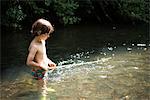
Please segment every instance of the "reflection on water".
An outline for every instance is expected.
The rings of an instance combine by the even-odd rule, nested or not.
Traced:
[[[57,63],[57,69],[53,72],[47,73],[49,77],[47,86],[47,89],[42,89],[36,80],[33,80],[30,74],[30,70],[25,64],[26,57],[29,40],[28,36],[19,32],[20,33],[10,34],[2,37],[2,43],[2,67],[1,93],[1,99],[4,100],[149,100],[149,88],[150,84],[149,80],[150,56],[150,50],[148,42],[148,35],[146,31],[140,30],[140,28],[134,28],[130,27],[124,28],[123,26],[122,30],[118,25],[114,30],[113,27],[101,28],[98,26],[91,26],[87,27],[81,26],[71,28],[62,30],[56,30],[56,35],[53,35],[52,39],[48,41],[47,48],[48,46],[48,52],[49,57]],[[46,93],[48,95],[42,96],[42,92]]]
[[[94,51],[89,51],[87,56],[87,52],[83,52],[75,54],[70,55],[70,59],[63,61],[59,62],[57,69],[53,72],[49,74],[49,80],[47,86],[48,89],[47,94],[44,98],[40,92],[37,88],[37,82],[30,77],[29,73],[25,73],[19,76],[17,80],[10,82],[12,83],[6,81],[2,83],[2,88],[1,88],[3,100],[10,100],[8,99],[15,100],[42,100],[149,100],[149,79],[148,81],[149,75],[150,61],[149,63],[150,57],[150,52],[148,48],[144,47],[136,47],[132,48],[129,52],[126,47],[117,47],[115,50],[111,51],[107,48],[103,48],[103,50],[98,51],[94,53]]]

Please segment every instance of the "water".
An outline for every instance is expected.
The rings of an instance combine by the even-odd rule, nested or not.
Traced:
[[[150,84],[149,80],[150,60],[150,47],[145,38],[143,38],[139,41],[132,40],[132,39],[136,37],[129,36],[129,38],[125,38],[119,42],[110,42],[111,39],[103,40],[99,40],[98,36],[94,41],[95,34],[89,35],[94,30],[94,33],[102,32],[109,33],[108,38],[111,34],[109,28],[102,31],[96,27],[90,27],[92,31],[86,31],[88,36],[84,40],[81,35],[86,36],[78,33],[75,26],[73,32],[75,32],[70,34],[70,27],[66,30],[60,30],[56,31],[56,34],[61,33],[63,34],[55,35],[54,35],[52,39],[48,41],[48,55],[57,63],[58,67],[53,73],[49,74],[49,78],[47,87],[49,88],[48,95],[45,97],[41,96],[41,91],[38,91],[38,87],[37,81],[33,80],[30,74],[30,69],[25,64],[27,49],[29,42],[28,36],[20,34],[20,33],[12,35],[12,34],[5,36],[2,41],[3,43],[2,48],[6,47],[2,51],[4,56],[2,58],[2,66],[1,95],[1,100],[149,100],[149,94]],[[131,32],[145,33],[141,29],[140,31],[135,28],[131,31],[119,29],[118,31],[126,32],[125,31]],[[101,39],[106,36],[98,35]],[[61,32],[68,32],[66,36]],[[7,46],[8,42],[12,45]],[[82,26],[81,31],[83,32],[83,28]],[[128,41],[130,39],[133,41]],[[81,37],[78,37],[79,34]],[[67,42],[70,40],[70,43]],[[90,36],[94,35],[93,37]]]

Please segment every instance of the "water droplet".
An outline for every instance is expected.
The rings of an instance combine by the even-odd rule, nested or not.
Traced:
[[[80,54],[76,54],[76,58],[80,59],[78,58],[80,58]]]
[[[148,50],[146,49],[148,48],[144,48],[144,51]]]
[[[102,52],[99,54],[104,54]]]
[[[131,53],[131,51],[128,52]]]
[[[107,76],[101,75],[103,76],[99,76],[102,78],[107,78]]]
[[[90,52],[90,53],[94,53],[94,50],[93,50],[91,51]]]
[[[124,96],[126,97],[122,97],[121,100],[129,100],[129,96]]]
[[[123,47],[124,46],[127,44],[123,43]]]
[[[107,55],[105,52],[104,55]]]
[[[88,55],[87,58],[90,58]]]
[[[135,69],[140,69],[137,67],[132,67]]]
[[[114,25],[113,27],[114,31],[116,28]]]
[[[110,45],[110,43],[107,44]]]
[[[146,44],[137,44],[137,46],[146,46]]]
[[[86,52],[86,54],[89,54],[89,52]]]
[[[112,56],[115,56],[115,54],[112,54]]]
[[[127,50],[130,51],[133,49],[129,47],[128,46]]]
[[[112,47],[108,47],[108,50],[112,51],[114,49]]]

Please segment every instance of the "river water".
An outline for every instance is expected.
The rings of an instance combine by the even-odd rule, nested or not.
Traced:
[[[46,96],[42,96],[40,91],[38,91],[38,87],[37,81],[32,79],[30,68],[25,65],[26,57],[28,52],[27,49],[31,38],[28,32],[30,30],[20,31],[12,31],[7,34],[2,36],[2,66],[1,77],[2,75],[1,84],[1,100],[149,100],[150,96],[149,94],[150,84],[149,78],[150,62],[150,56],[149,31],[147,27],[143,26],[132,26],[122,25],[123,26],[116,25],[103,26],[93,25],[89,26],[85,25],[83,26],[77,26],[62,28],[55,29],[55,33],[54,33],[52,38],[48,40],[47,45],[47,54],[53,61],[57,63],[57,69],[53,72],[49,74],[49,77],[47,87],[49,89]]]

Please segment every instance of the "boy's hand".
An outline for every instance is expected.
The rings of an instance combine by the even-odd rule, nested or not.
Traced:
[[[40,68],[45,69],[43,70],[48,71],[49,69],[49,67],[47,66],[40,65]]]
[[[56,64],[53,62],[51,62],[47,65],[49,65],[49,69],[55,70],[54,69],[56,68]]]

